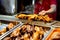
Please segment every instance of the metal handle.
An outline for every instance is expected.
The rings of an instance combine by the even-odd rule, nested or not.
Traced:
[[[21,21],[18,25],[14,26],[15,27],[11,29],[7,32],[1,36],[0,35],[0,40],[1,40],[12,32],[18,27],[21,27],[23,24]]]

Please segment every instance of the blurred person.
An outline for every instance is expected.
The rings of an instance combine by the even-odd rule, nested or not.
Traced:
[[[56,0],[37,0],[35,4],[35,9],[34,13],[36,14],[43,15],[48,14],[48,16],[52,18],[54,21],[56,18]]]

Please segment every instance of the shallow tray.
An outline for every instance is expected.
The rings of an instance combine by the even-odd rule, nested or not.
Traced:
[[[57,21],[57,23],[55,23],[51,26],[56,27],[60,27],[60,21]]]
[[[44,33],[44,36],[42,40],[44,40],[44,37],[47,35],[45,34],[49,34],[47,33],[51,30],[50,26],[49,28],[45,27],[43,28],[47,28],[45,29],[49,30]],[[30,25],[29,23],[28,25]],[[35,26],[37,26],[36,24]],[[19,25],[19,27],[20,27],[20,26]],[[8,36],[9,38],[9,35]],[[7,37],[7,36],[6,35],[6,37]]]
[[[52,36],[53,38],[58,34],[60,34],[60,28],[54,28],[54,30],[53,28],[45,38],[45,40],[51,40]]]
[[[57,22],[58,21],[53,21],[50,23],[46,23],[42,21],[30,21],[23,19],[19,19],[21,22],[26,23],[26,22],[32,25],[36,25],[40,26],[51,27],[51,25]]]
[[[7,20],[0,20],[0,31],[4,29],[5,27],[7,31],[6,32],[10,30],[7,30],[8,25],[9,23],[13,23],[14,25],[15,26],[19,24],[19,22],[10,20],[11,21]],[[2,35],[3,35],[3,34],[2,33]],[[0,34],[0,36],[1,36],[1,35]]]

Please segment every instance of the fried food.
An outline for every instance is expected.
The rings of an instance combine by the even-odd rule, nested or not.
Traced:
[[[7,30],[6,29],[5,27],[4,29],[0,30],[0,35],[4,34]]]
[[[16,16],[18,17],[16,18],[27,19],[30,21],[33,20],[41,20],[45,22],[45,21],[48,22],[52,20],[52,18],[51,18],[47,15],[41,15],[33,14],[29,15],[21,14]]]
[[[42,20],[43,18],[43,16],[41,14],[39,17],[38,15],[38,20]]]
[[[24,35],[24,40],[29,40],[29,35],[27,34]]]
[[[14,24],[13,23],[9,23],[8,28],[9,30],[14,27]]]
[[[46,21],[47,21],[47,22],[52,20],[53,19],[48,17],[50,16],[46,15],[42,18]]]
[[[10,36],[11,37],[15,37],[19,35],[20,35],[20,28],[18,28],[14,30]]]
[[[39,27],[35,26],[35,30],[41,34],[42,36],[44,33],[44,32],[42,28],[43,27]]]
[[[13,28],[15,23],[9,23],[7,27],[6,27],[1,30],[0,31],[0,35],[1,35],[8,31],[12,28]],[[16,24],[17,24],[17,23],[16,22]]]
[[[7,38],[4,38],[4,40],[13,40],[9,37],[5,37]]]
[[[11,40],[12,37],[12,40],[14,39],[15,40],[42,40],[42,39],[44,36],[44,32],[43,27],[33,25],[25,24],[24,25],[15,29],[9,36],[10,37],[9,40]],[[7,38],[6,37],[6,39],[7,39]]]
[[[37,32],[33,33],[33,37],[32,35],[33,39],[34,40],[39,40],[39,32]]]
[[[21,14],[15,17],[19,18],[23,18],[22,19],[26,16],[25,14]]]
[[[14,40],[21,40],[21,37],[18,37]]]
[[[43,15],[45,16],[41,15],[37,17],[39,18],[37,19],[42,20],[48,22],[52,20],[52,18],[51,18],[47,15]]]
[[[27,15],[29,16],[28,19],[29,20],[33,19],[37,19],[38,15],[34,14],[35,15],[29,15],[31,16]]]

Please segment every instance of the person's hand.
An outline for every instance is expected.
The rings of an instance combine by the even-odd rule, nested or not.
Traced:
[[[46,13],[46,11],[44,10],[40,12],[39,11],[39,15],[45,15]]]

